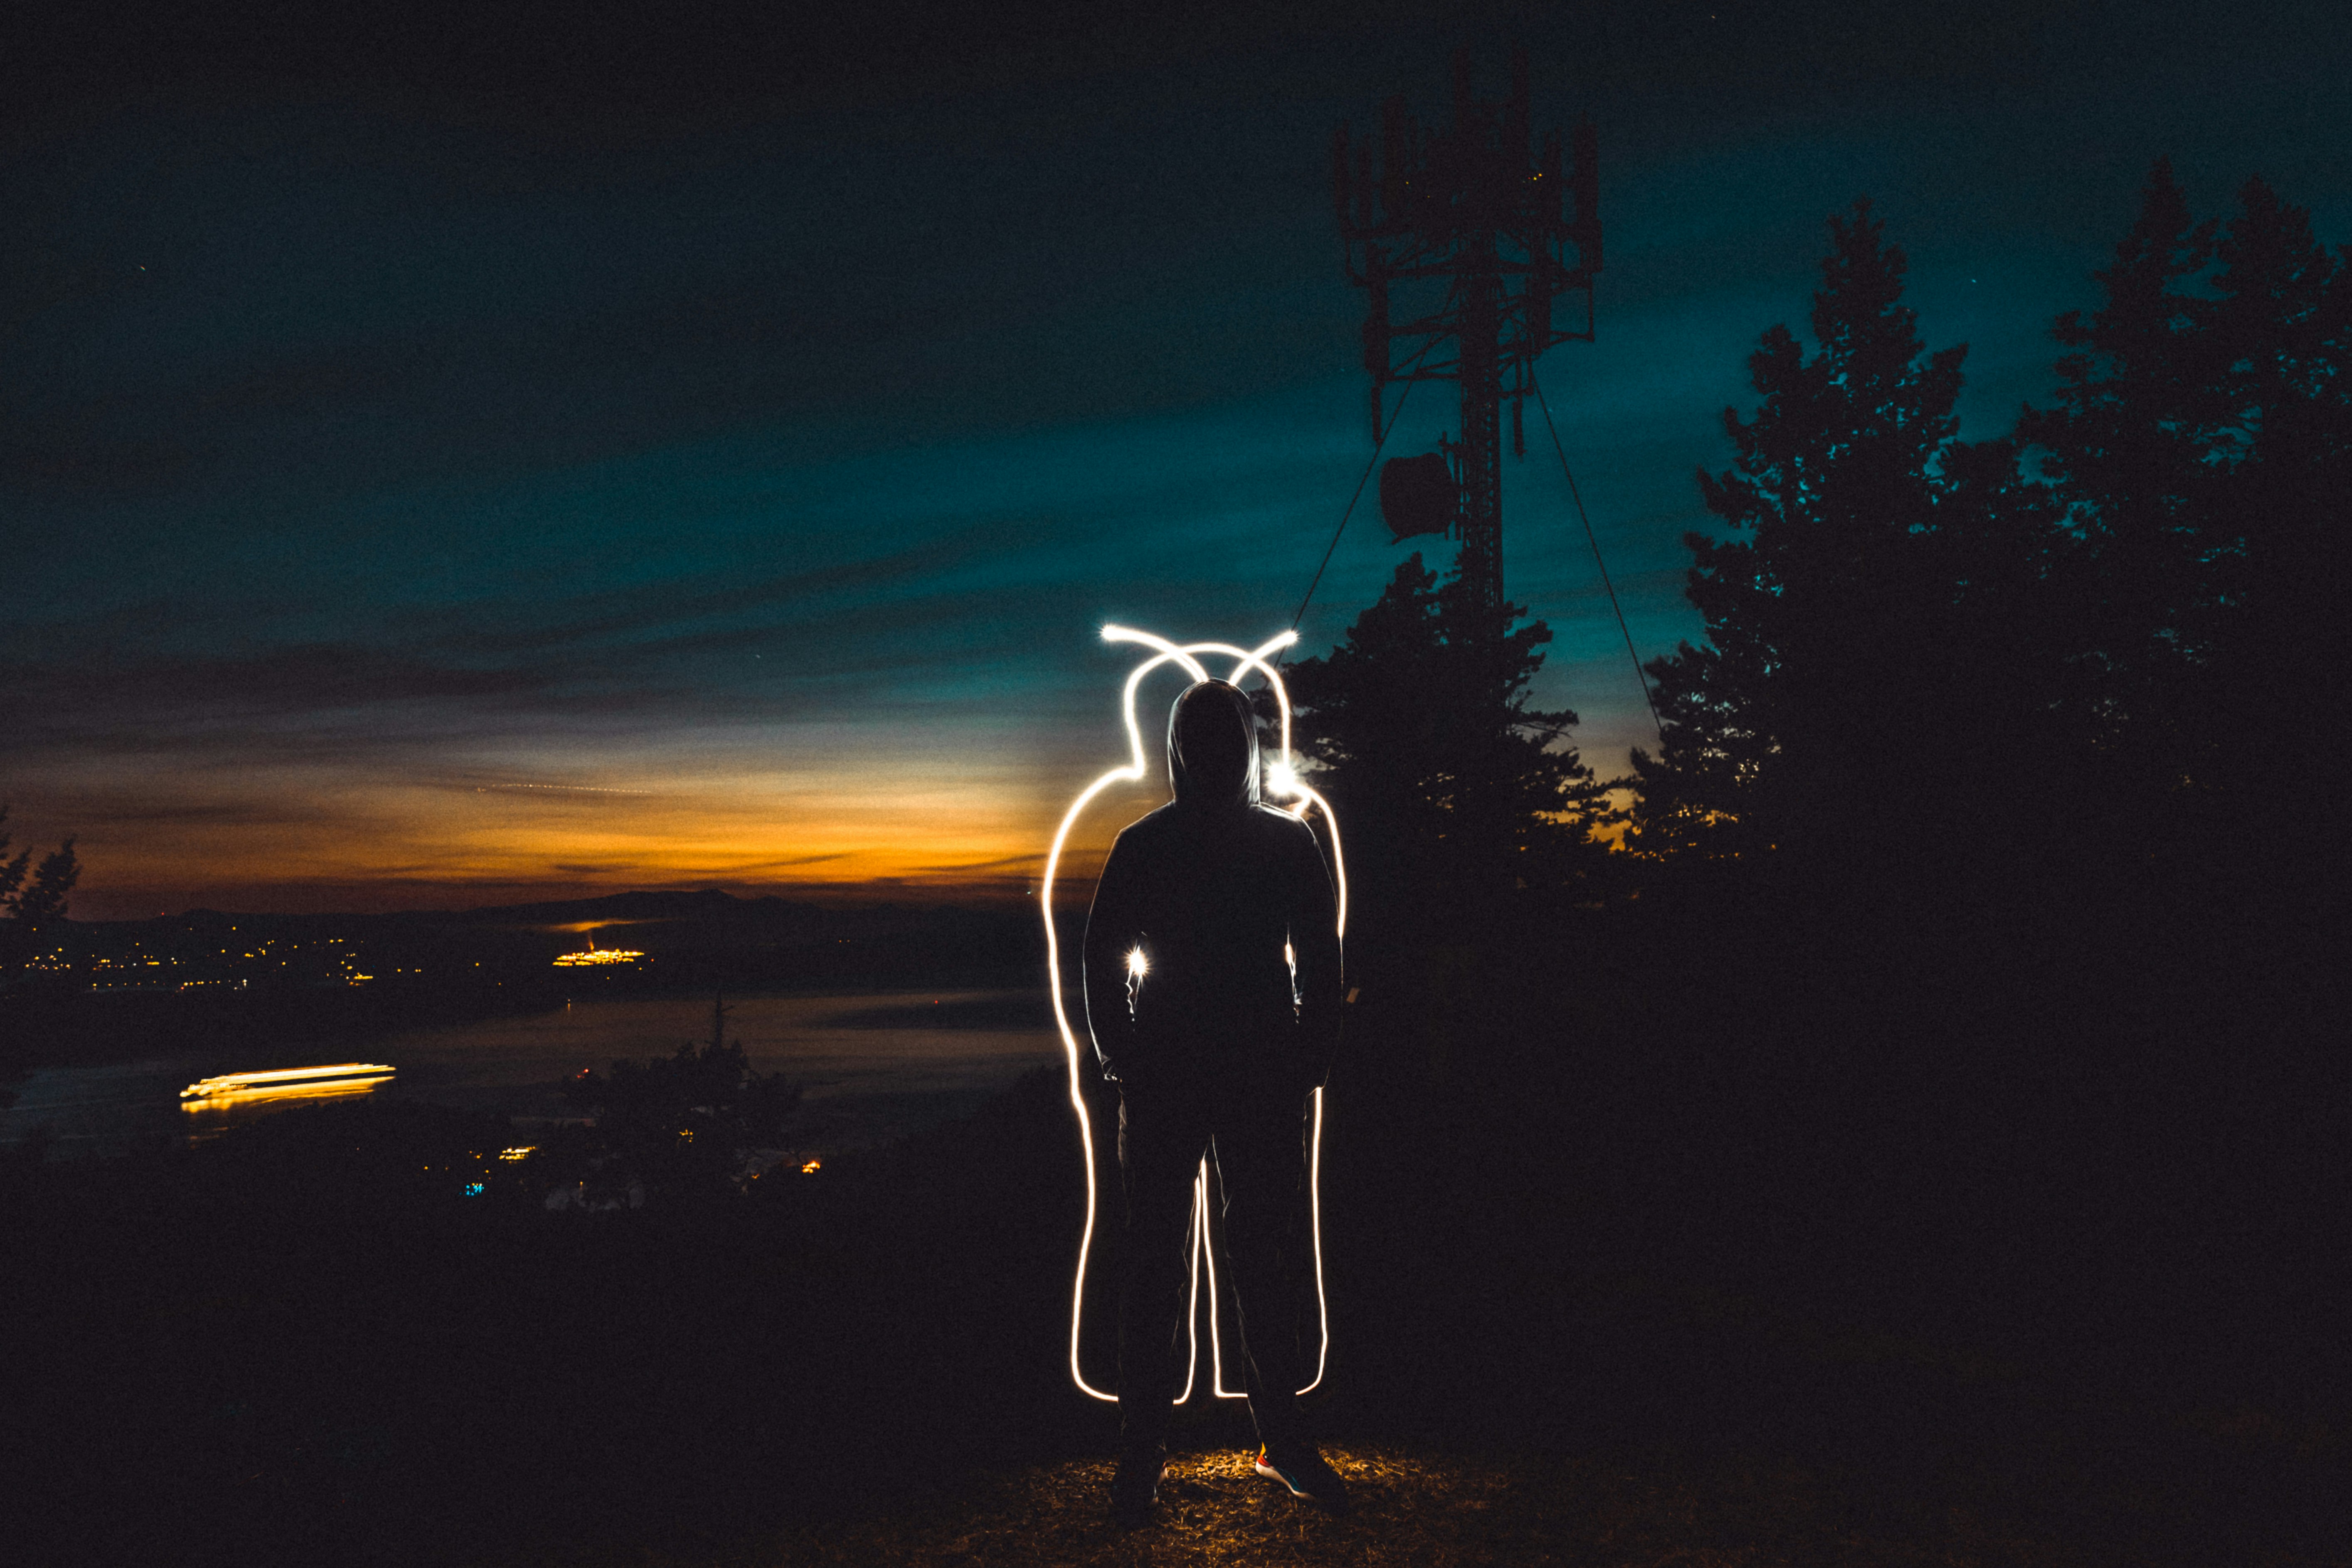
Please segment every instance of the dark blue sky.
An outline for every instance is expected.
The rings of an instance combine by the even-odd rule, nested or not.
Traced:
[[[1353,292],[1340,279],[1325,162],[1330,128],[1400,89],[1437,109],[1448,50],[1467,40],[1497,92],[1508,37],[1532,50],[1539,122],[1600,121],[1607,248],[1596,343],[1555,349],[1542,374],[1643,658],[1699,631],[1680,591],[1697,467],[1727,459],[1717,421],[1764,327],[1803,320],[1828,214],[1867,194],[1906,250],[1928,342],[1969,342],[1966,434],[1991,436],[2048,384],[2050,317],[2092,298],[2087,274],[2123,231],[2149,162],[2169,153],[2201,213],[2260,171],[2336,243],[2352,236],[2352,31],[2339,8],[1988,7],[1955,20],[1885,7],[1664,5],[1430,21],[1403,11],[1169,13],[1149,31],[1047,6],[976,16],[900,7],[856,36],[689,6],[662,26],[512,11],[385,11],[329,29],[295,13],[96,12],[16,51],[11,78],[0,376],[2,796],[32,834],[83,836],[85,917],[179,908],[442,904],[626,886],[1022,877],[1065,798],[1113,755],[1118,658],[1094,637],[1103,620],[1252,642],[1287,624],[1368,456]],[[1613,773],[1647,718],[1555,465],[1535,439],[1506,476],[1507,583],[1557,634],[1541,698],[1580,710],[1587,757]],[[1307,652],[1329,646],[1400,558],[1368,507],[1349,528],[1303,626]],[[1420,450],[1454,423],[1449,389],[1420,390],[1390,451]]]

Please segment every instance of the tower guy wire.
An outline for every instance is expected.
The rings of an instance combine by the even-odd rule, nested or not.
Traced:
[[[1662,752],[1665,744],[1663,727],[1646,676],[1643,670],[1624,617],[1580,493],[1568,463],[1548,403],[1530,367],[1529,384],[1537,398],[1625,646],[1657,732]]]
[[[1388,439],[1415,384],[1408,378],[1393,409],[1381,428],[1373,451],[1352,493],[1317,570],[1290,625],[1292,631],[1298,627],[1364,489],[1380,459]],[[1415,366],[1427,355],[1437,341],[1433,336],[1413,361]],[[1277,653],[1276,663],[1280,663],[1283,656]]]

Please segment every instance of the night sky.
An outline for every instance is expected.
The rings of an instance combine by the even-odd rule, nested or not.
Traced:
[[[1329,132],[1399,89],[1436,113],[1457,41],[1499,96],[1511,38],[1531,51],[1538,126],[1598,121],[1607,247],[1596,343],[1554,349],[1541,373],[1643,658],[1700,630],[1681,593],[1685,531],[1705,525],[1691,470],[1728,459],[1717,421],[1764,327],[1803,320],[1828,214],[1869,195],[1905,249],[1927,342],[1969,342],[1964,435],[1993,436],[2049,384],[2051,317],[2094,300],[2088,274],[2124,231],[2149,163],[2169,153],[2198,212],[2220,216],[2250,173],[2311,209],[2323,240],[2352,239],[2352,23],[2343,6],[1805,7],[1671,4],[1426,15],[1391,6],[1169,11],[1142,26],[1085,7],[864,8],[853,33],[782,7],[396,9],[104,8],[8,26],[0,166],[0,787],[20,844],[80,836],[83,920],[172,910],[448,907],[646,886],[1021,888],[1070,794],[1117,756],[1115,693],[1129,659],[1096,638],[1102,622],[1255,642],[1287,625],[1370,454],[1356,324],[1327,194]],[[1506,468],[1506,585],[1557,634],[1539,699],[1579,710],[1587,759],[1614,773],[1648,717],[1533,407],[1528,458]],[[1301,627],[1307,653],[1328,647],[1399,561],[1367,496]],[[1455,422],[1451,388],[1420,389],[1388,452],[1422,451]]]

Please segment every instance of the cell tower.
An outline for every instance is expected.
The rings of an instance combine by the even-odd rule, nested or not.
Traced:
[[[1589,118],[1575,125],[1564,171],[1561,140],[1555,131],[1531,150],[1526,55],[1515,53],[1508,100],[1482,103],[1472,95],[1467,51],[1454,58],[1451,124],[1436,129],[1413,119],[1401,95],[1384,103],[1379,139],[1352,143],[1344,125],[1334,137],[1334,194],[1351,280],[1370,296],[1363,336],[1374,441],[1381,440],[1385,390],[1394,382],[1452,380],[1460,384],[1460,437],[1434,453],[1390,460],[1381,472],[1382,512],[1396,537],[1441,531],[1459,540],[1461,577],[1499,636],[1502,585],[1500,451],[1501,403],[1509,400],[1513,455],[1524,456],[1522,409],[1537,359],[1553,344],[1594,338],[1592,285],[1602,261],[1597,204],[1597,138]]]

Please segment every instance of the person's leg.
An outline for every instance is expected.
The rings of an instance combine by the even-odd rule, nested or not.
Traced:
[[[1180,1102],[1121,1094],[1118,1144],[1124,1205],[1118,1332],[1118,1392],[1121,1456],[1140,1460],[1161,1453],[1182,1368],[1177,1348],[1187,1286],[1186,1243],[1192,1214],[1193,1176],[1207,1139],[1196,1109]]]
[[[1253,1097],[1232,1106],[1216,1121],[1214,1150],[1223,1202],[1222,1215],[1242,1342],[1234,1347],[1244,1373],[1251,1410],[1262,1443],[1276,1448],[1299,1440],[1304,1432],[1294,1393],[1311,1376],[1294,1318],[1301,1258],[1296,1240],[1306,1184],[1302,1106],[1289,1105],[1286,1098]]]
[[[1313,1372],[1295,1319],[1296,1291],[1303,1286],[1307,1247],[1301,1221],[1306,1196],[1305,1100],[1286,1097],[1235,1106],[1217,1121],[1214,1151],[1223,1180],[1228,1264],[1234,1278],[1250,1407],[1263,1447],[1255,1471],[1337,1514],[1350,1508],[1348,1488],[1309,1439],[1295,1393]]]

